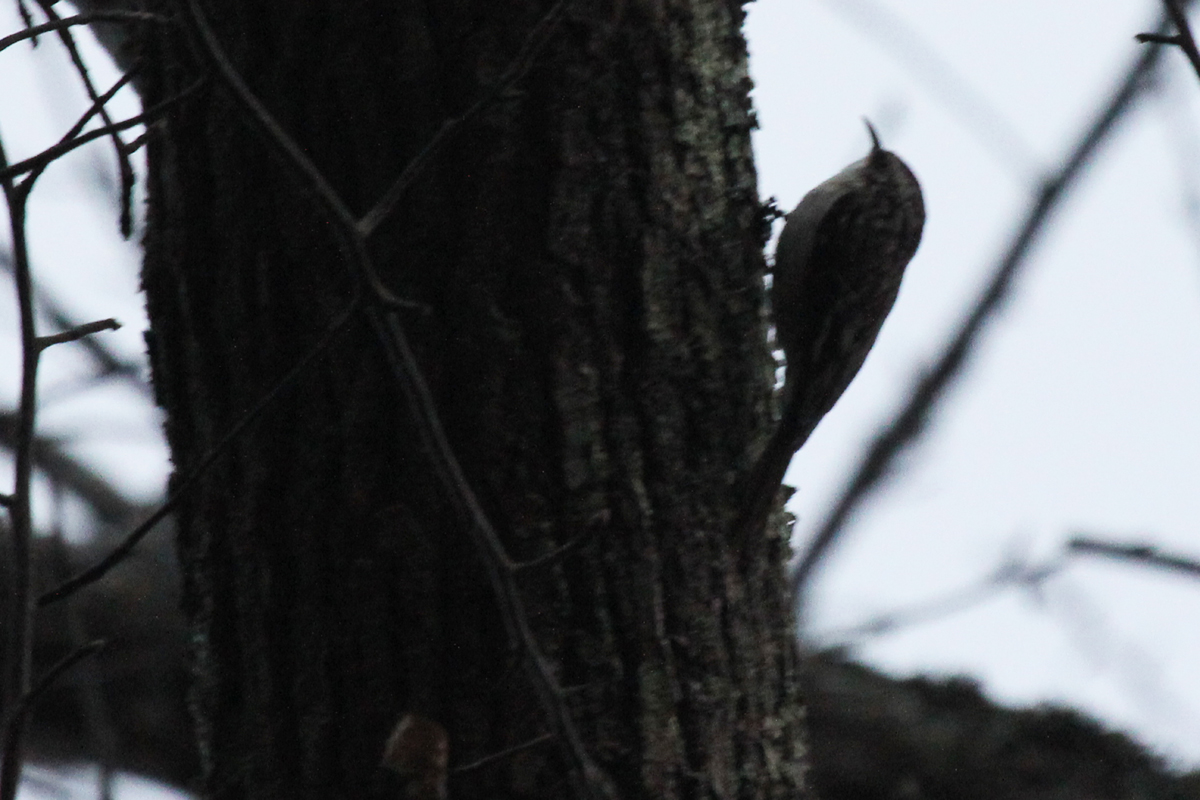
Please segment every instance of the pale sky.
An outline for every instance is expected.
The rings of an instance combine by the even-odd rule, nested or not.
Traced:
[[[1170,52],[1158,87],[1129,115],[1044,231],[1008,305],[987,331],[980,351],[941,408],[931,433],[903,457],[894,478],[857,517],[816,583],[811,629],[816,641],[841,641],[839,631],[955,593],[995,572],[1006,559],[1050,560],[1074,533],[1150,544],[1200,558],[1200,235],[1186,210],[1196,192],[1200,83],[1180,53]],[[878,425],[889,419],[978,293],[1029,202],[1041,171],[1057,167],[1138,53],[1133,34],[1155,27],[1158,3],[1011,0],[987,5],[943,0],[760,0],[749,6],[749,36],[760,129],[755,140],[761,192],[789,210],[808,189],[867,151],[863,115],[875,121],[885,146],[903,156],[922,182],[929,216],[922,245],[908,270],[899,300],[860,376],[791,465],[798,547],[820,523]],[[857,654],[894,674],[969,674],[1000,702],[1023,705],[1045,701],[1076,706],[1135,736],[1178,763],[1200,766],[1200,628],[1200,582],[1094,558],[1076,558],[1038,594],[1012,588],[966,611],[867,641]]]

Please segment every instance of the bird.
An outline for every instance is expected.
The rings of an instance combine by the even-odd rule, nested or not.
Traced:
[[[919,180],[900,157],[882,147],[873,125],[864,119],[871,139],[871,152],[808,192],[787,217],[775,251],[770,297],[777,344],[784,353],[786,368],[779,421],[760,457],[739,485],[740,510],[733,527],[738,546],[744,552],[762,532],[791,459],[857,375],[896,299],[905,270],[919,246],[926,216]]]

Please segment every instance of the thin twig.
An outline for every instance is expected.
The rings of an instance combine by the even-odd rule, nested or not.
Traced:
[[[1174,43],[1181,48],[1190,62],[1198,78],[1200,78],[1200,52],[1192,32],[1184,9],[1177,0],[1164,0],[1167,12],[1177,31]]]
[[[986,288],[933,367],[922,376],[901,412],[881,429],[792,572],[791,583],[796,603],[800,603],[816,568],[855,511],[882,482],[900,453],[922,435],[936,406],[972,356],[986,326],[1010,295],[1015,279],[1051,215],[1084,172],[1084,168],[1147,85],[1146,79],[1159,60],[1160,48],[1145,49],[1127,72],[1110,100],[1083,133],[1058,170],[1046,178],[1027,211],[1022,225],[995,269]]]
[[[35,38],[40,34],[95,22],[118,22],[122,21],[137,22],[152,22],[169,25],[172,21],[168,18],[151,12],[129,11],[98,11],[67,17],[62,17],[53,21],[29,27],[19,32],[0,38],[0,52],[23,40]]]
[[[598,800],[606,796],[604,778],[587,753],[548,660],[538,644],[516,583],[514,565],[469,483],[448,440],[433,399],[394,311],[381,312],[372,308],[368,312],[372,324],[385,347],[393,372],[409,406],[410,415],[417,421],[424,448],[440,481],[448,490],[485,565],[510,640],[519,644],[524,654],[523,665],[556,734],[572,759],[574,770],[582,781],[581,788]]]
[[[408,164],[396,180],[375,205],[357,224],[358,231],[368,239],[377,228],[394,210],[399,201],[431,159],[458,129],[490,107],[503,95],[511,90],[528,72],[562,20],[568,0],[559,0],[528,35],[521,50],[498,80],[473,104],[459,116],[446,120],[428,143]]]
[[[977,91],[958,69],[939,55],[938,48],[907,23],[904,16],[891,10],[892,5],[878,0],[829,0],[824,5],[849,19],[899,61],[917,81],[923,84],[937,100],[999,160],[1005,163],[1018,177],[1026,179],[1036,178],[1042,171],[1041,159],[1008,118],[989,102],[985,95]]]
[[[118,130],[113,130],[109,134],[114,146],[121,183],[119,228],[124,238],[128,239],[132,231],[132,191],[134,180],[134,171],[123,141]],[[80,54],[72,31],[68,25],[57,29],[57,33],[70,58],[90,100],[94,104],[99,101],[99,96],[86,65]],[[52,23],[62,20],[52,7],[52,0],[38,0],[39,6]],[[105,104],[100,104],[98,113],[104,126],[111,128],[114,123]]]
[[[1140,43],[1149,43],[1174,46],[1178,46],[1182,44],[1182,38],[1177,35],[1168,35],[1153,33],[1140,33],[1135,35],[1134,39]]]
[[[575,536],[562,545],[540,556],[524,561],[511,563],[512,572],[521,572],[539,569],[557,563],[580,547],[595,533],[596,526],[588,526],[583,533]]]
[[[17,0],[17,6],[23,25],[28,28],[33,26],[33,18],[26,4],[25,0]],[[34,46],[36,46],[37,41],[35,35],[34,40]]]
[[[99,768],[98,782],[100,790],[98,800],[112,800],[113,769],[112,765],[120,751],[120,736],[114,724],[111,705],[105,695],[103,672],[94,660],[81,665],[74,689],[82,714],[87,738],[92,745]],[[53,515],[50,527],[57,574],[62,567],[70,563],[70,548],[63,531],[65,487],[52,482],[52,503]],[[77,647],[88,641],[87,628],[79,603],[69,603],[65,609],[67,636],[72,646]]]
[[[68,146],[75,142],[89,121],[101,111],[106,103],[119,91],[133,80],[135,69],[124,74],[102,95],[98,96],[54,146],[26,160],[13,165],[6,165],[0,173],[0,181],[14,178],[26,172],[30,172],[32,176],[23,183],[32,183],[40,173],[50,163],[73,148]]]
[[[1009,561],[1001,564],[998,569],[973,584],[908,608],[880,615],[865,622],[821,635],[820,649],[844,648],[852,646],[864,638],[890,634],[905,628],[942,619],[967,610],[1013,587],[1037,588],[1062,571],[1066,562],[1060,557],[1041,565],[1031,564],[1019,561]]]
[[[432,396],[402,328],[396,309],[404,305],[379,279],[369,255],[363,229],[315,164],[309,159],[244,82],[228,58],[195,0],[186,0],[197,33],[217,71],[253,121],[306,184],[338,230],[343,253],[352,269],[373,293],[376,305],[367,307],[368,318],[385,352],[435,473],[457,507],[486,568],[510,640],[520,644],[527,676],[571,765],[570,773],[579,793],[598,800],[612,796],[607,780],[588,754],[569,711],[550,664],[537,642],[515,582],[513,564],[464,474],[445,433]],[[506,75],[532,58],[537,49],[531,42],[548,27],[544,20],[534,30]],[[396,185],[400,185],[396,202],[418,172],[406,167]],[[547,16],[553,18],[562,13],[566,0],[560,0]]]
[[[118,329],[122,326],[117,320],[110,318],[76,326],[69,330],[56,334],[38,337],[34,343],[41,351],[57,344],[73,342],[101,331]]]
[[[81,345],[98,365],[100,376],[116,375],[125,380],[139,392],[145,394],[149,392],[149,384],[141,377],[141,368],[138,364],[125,360],[110,349],[100,339],[86,338],[81,341]],[[68,330],[79,326],[44,287],[35,286],[35,302],[41,314],[52,326],[61,330]],[[12,265],[7,252],[0,251],[0,268],[11,273]],[[42,404],[47,401],[43,393]]]
[[[1192,577],[1200,577],[1200,561],[1182,556],[1166,554],[1151,545],[1129,545],[1106,542],[1083,536],[1076,536],[1069,541],[1068,548],[1071,552],[1104,556],[1111,558],[1133,561],[1148,566],[1181,572]]]
[[[147,130],[127,143],[126,146],[127,152],[131,155],[139,150],[150,139],[150,130]]]
[[[459,775],[479,769],[516,754],[555,740],[554,734],[547,733],[525,742],[507,748],[451,770],[452,774]]]
[[[231,93],[293,170],[298,172],[302,185],[313,193],[338,234],[337,239],[345,257],[379,301],[394,307],[411,308],[415,305],[396,296],[380,279],[367,252],[365,239],[358,234],[354,215],[322,173],[243,81],[221,46],[195,0],[187,0],[196,31],[217,72],[224,80]]]
[[[107,640],[97,639],[79,646],[55,663],[21,699],[13,713],[20,714],[25,714],[33,704],[53,686],[55,682],[71,669],[85,659],[97,654],[107,645]]]
[[[115,321],[102,321],[63,334],[39,338],[27,235],[27,209],[32,188],[43,170],[57,155],[40,154],[44,160],[25,170],[13,170],[0,141],[0,181],[8,208],[11,243],[11,271],[17,295],[21,349],[20,395],[13,438],[14,464],[13,491],[4,497],[11,524],[9,537],[10,587],[4,621],[7,657],[3,675],[2,700],[8,715],[3,724],[0,763],[0,800],[14,800],[21,778],[27,713],[33,702],[66,670],[100,648],[102,642],[83,646],[54,666],[36,685],[31,686],[35,604],[33,586],[31,493],[35,460],[38,368],[42,351],[59,341],[69,341],[102,329],[116,327]],[[59,25],[55,28],[66,46],[92,100],[91,110],[67,135],[74,139],[93,115],[98,114],[116,134],[109,118],[104,104],[122,87],[125,78],[102,97],[96,92],[67,25],[62,25],[51,7],[43,1],[43,10]],[[18,183],[15,179],[26,171],[30,174]]]
[[[360,294],[356,292],[347,309],[338,316],[321,337],[229,430],[219,441],[202,456],[196,464],[176,485],[168,498],[145,520],[126,536],[107,556],[38,598],[37,605],[43,607],[68,597],[84,587],[100,579],[131,554],[141,540],[161,521],[176,508],[216,461],[252,422],[258,419],[291,384],[328,348],[357,312],[360,302]]]
[[[61,156],[96,139],[106,136],[113,130],[124,130],[156,119],[196,90],[205,82],[201,79],[177,95],[162,102],[139,114],[108,126],[93,129],[72,138],[65,137],[62,141],[34,156],[0,170],[0,180],[26,173],[36,173]],[[122,85],[131,80],[132,74],[128,73],[117,82]]]

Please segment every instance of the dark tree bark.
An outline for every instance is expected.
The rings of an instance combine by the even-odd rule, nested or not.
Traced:
[[[802,707],[778,535],[740,564],[726,533],[737,505],[731,487],[769,428],[773,364],[765,342],[763,230],[749,140],[752,123],[740,3],[735,0],[578,0],[519,87],[452,139],[372,241],[373,254],[390,289],[431,309],[404,318],[455,451],[514,559],[530,559],[584,536],[568,557],[522,576],[522,595],[590,752],[623,797],[807,797]],[[198,724],[205,794],[220,798],[395,797],[378,764],[388,732],[404,712],[414,710],[446,725],[455,763],[464,763],[542,734],[549,725],[525,679],[465,524],[436,482],[376,337],[364,319],[357,319],[215,466],[179,511],[179,544],[194,663],[193,714]],[[145,272],[153,372],[178,475],[186,473],[314,343],[351,298],[353,279],[316,204],[215,78],[172,109],[149,143],[150,205]],[[364,213],[447,118],[461,112],[505,69],[548,6],[537,0],[210,1],[204,7],[239,73],[355,212]],[[561,797],[567,790],[562,752],[552,743],[451,778],[452,797]],[[148,106],[191,85],[206,68],[193,38],[164,34],[142,87]]]

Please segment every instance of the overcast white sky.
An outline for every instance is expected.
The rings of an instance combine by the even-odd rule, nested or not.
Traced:
[[[1127,118],[1046,230],[1006,307],[925,439],[905,457],[895,478],[858,517],[817,582],[811,630],[818,641],[840,641],[840,631],[976,584],[1007,559],[1050,560],[1075,532],[1154,544],[1200,559],[1200,227],[1189,215],[1200,213],[1200,83],[1179,53],[1167,53],[1160,86]],[[898,302],[864,370],[792,465],[799,545],[819,522],[877,426],[888,418],[980,289],[1044,173],[1057,165],[1137,54],[1133,34],[1152,27],[1160,11],[1152,0],[1008,0],[990,4],[924,0],[760,0],[748,6],[755,102],[762,127],[755,139],[762,193],[789,210],[807,190],[867,151],[862,116],[873,119],[886,146],[904,157],[924,185],[929,222]],[[1037,593],[1013,589],[955,615],[865,641],[858,655],[895,674],[970,674],[1002,703],[1069,703],[1133,734],[1182,766],[1200,766],[1200,582],[1095,559],[1076,559]],[[130,358],[141,358],[144,317],[137,289],[137,248],[121,241],[99,175],[111,174],[111,154],[97,146],[51,168],[36,194],[31,221],[37,276],[80,321],[116,315],[127,327],[104,336]],[[116,485],[145,500],[159,493],[167,467],[155,410],[144,396],[112,382],[65,394],[85,360],[69,348],[54,348],[46,358],[44,430],[83,438],[76,450],[107,470]],[[0,55],[0,124],[12,160],[28,155],[57,138],[84,103],[66,64],[48,43],[32,52],[21,46]],[[0,291],[0,334],[0,402],[11,408],[16,345],[11,291]],[[0,3],[0,25],[15,31],[12,3]],[[128,96],[118,114],[135,113],[135,100]],[[101,86],[115,76],[99,68]]]

